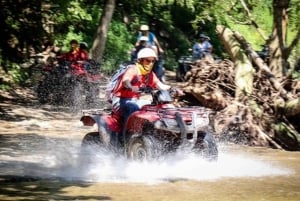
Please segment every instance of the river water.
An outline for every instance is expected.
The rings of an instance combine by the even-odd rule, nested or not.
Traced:
[[[198,156],[191,153],[176,153],[158,161],[140,163],[127,160],[123,157],[103,150],[92,148],[84,155],[80,154],[81,140],[86,133],[94,130],[96,128],[84,128],[79,121],[80,116],[68,113],[63,113],[60,109],[32,107],[2,103],[0,110],[3,114],[0,119],[0,200],[101,200],[134,201],[193,201],[197,200],[216,201],[230,201],[234,200],[241,201],[300,201],[300,152],[292,152],[263,148],[258,148],[227,144],[219,144],[219,160],[215,162],[207,162]]]
[[[74,200],[130,200],[269,200],[276,201],[291,200],[295,201],[300,200],[300,153],[263,148],[257,148],[234,145],[219,145],[220,153],[218,162],[208,162],[196,155],[179,153],[165,157],[163,160],[150,162],[138,162],[128,161],[123,157],[106,151],[93,148],[83,157],[80,153],[81,137],[48,137],[47,132],[40,135],[29,132],[25,134],[0,134],[0,169],[1,175],[0,200],[17,200],[27,195],[33,199],[58,200],[63,199]],[[42,188],[42,193],[35,194],[35,187],[38,192]],[[60,186],[58,194],[57,186]],[[65,193],[59,192],[64,189]],[[102,194],[107,196],[98,197]],[[29,192],[32,187],[33,191]]]

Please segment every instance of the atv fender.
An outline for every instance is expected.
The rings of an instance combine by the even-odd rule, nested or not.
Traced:
[[[153,123],[159,120],[159,115],[158,117],[156,110],[155,112],[143,111],[137,111],[130,115],[130,116],[127,121],[126,126],[126,130],[129,131],[129,130],[134,133],[141,133],[144,125],[148,122],[152,122]]]
[[[105,128],[105,130],[115,132],[120,132],[120,125],[118,120],[112,116],[111,115],[101,114],[85,114],[85,115],[81,117],[80,121],[82,121],[85,126],[94,126],[95,123],[97,123],[98,129],[102,129]]]
[[[96,123],[95,119],[91,116],[82,116],[80,120],[82,123],[83,121],[83,125],[86,126],[94,126],[95,122]]]

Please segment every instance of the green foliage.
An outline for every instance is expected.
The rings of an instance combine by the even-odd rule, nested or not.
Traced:
[[[10,85],[18,84],[18,85],[26,83],[29,77],[28,69],[29,71],[29,69],[21,67],[21,65],[16,63],[10,63],[10,67],[7,72],[4,72],[2,68],[0,72],[2,78],[0,81],[0,88],[3,89],[9,89],[10,87]]]
[[[75,28],[73,26],[69,26],[69,31],[64,37],[60,36],[62,37],[57,37],[57,39],[62,46],[62,51],[65,52],[69,50],[70,48],[70,41],[74,39],[78,41],[83,41],[83,39],[85,34],[81,32],[77,33],[75,32]]]
[[[299,30],[300,24],[300,0],[291,0],[291,10],[289,12],[289,20],[291,27],[292,30],[296,32],[297,31]]]
[[[250,42],[255,49],[260,49],[265,42],[250,22],[239,0],[229,1],[223,1],[217,4],[215,0],[142,0],[138,1],[122,0],[117,3],[116,8],[107,37],[107,41],[104,54],[103,69],[112,72],[120,62],[129,60],[129,53],[136,41],[137,32],[140,24],[148,24],[157,37],[164,49],[165,67],[172,70],[176,67],[178,58],[183,55],[190,55],[189,49],[198,38],[199,33],[208,34],[214,47],[214,54],[224,56],[223,46],[215,32],[216,24],[223,24],[235,31],[239,32]],[[1,55],[1,65],[9,74],[14,82],[20,82],[28,76],[17,65],[27,60],[32,48],[37,52],[41,50],[43,39],[46,35],[65,51],[69,50],[69,41],[73,39],[87,42],[90,46],[92,45],[104,4],[104,0],[32,0],[30,1],[17,1],[13,3],[6,1],[0,1],[0,28],[1,32],[0,43]],[[253,18],[268,37],[271,32],[273,23],[272,8],[272,0],[247,0],[246,2]],[[291,0],[291,6],[290,15],[288,41],[292,40],[298,31],[300,22],[300,5],[299,0]],[[53,30],[53,32],[48,32],[43,27],[42,22]],[[300,51],[294,51],[298,55]]]
[[[13,83],[24,83],[24,82],[28,77],[28,71],[27,73],[26,69],[21,68],[21,66],[17,64],[13,64],[11,69],[8,72],[8,77],[9,75],[12,79]]]
[[[57,13],[55,8],[53,11],[53,17],[56,23],[54,29],[55,33],[54,34],[55,41],[61,46],[63,51],[69,50],[69,41],[73,39],[80,41],[84,41],[88,43],[88,44],[92,44],[94,34],[97,27],[98,22],[100,14],[100,10],[99,5],[90,5],[86,6],[85,3],[77,1],[71,1],[67,2],[63,2],[58,2],[61,7],[61,11],[60,9]]]
[[[108,33],[108,38],[104,54],[104,62],[102,66],[103,70],[108,71],[114,71],[118,66],[121,62],[128,61],[130,60],[130,52],[133,48],[133,44],[131,43],[132,39],[133,36],[128,32],[126,26],[122,23],[117,21],[113,21],[110,26],[110,29]]]

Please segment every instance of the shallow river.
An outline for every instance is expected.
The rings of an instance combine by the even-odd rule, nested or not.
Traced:
[[[165,158],[159,161],[141,163],[129,161],[122,157],[103,151],[92,149],[83,158],[79,151],[82,137],[91,130],[83,127],[75,116],[63,116],[52,111],[37,111],[40,116],[25,112],[24,118],[19,114],[17,119],[0,121],[0,200],[101,200],[134,201],[193,201],[197,200],[216,201],[249,201],[300,201],[300,152],[291,152],[262,148],[245,147],[234,145],[219,145],[220,154],[218,162],[208,162],[195,155],[179,153]],[[51,121],[48,120],[51,114]]]

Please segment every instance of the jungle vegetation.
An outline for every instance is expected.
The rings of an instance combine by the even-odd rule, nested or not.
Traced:
[[[299,56],[300,49],[298,42],[300,35],[299,27],[300,19],[299,10],[300,4],[298,0],[228,0],[218,3],[212,0],[142,0],[138,1],[126,0],[67,0],[63,1],[57,0],[1,0],[0,5],[0,63],[1,87],[24,83],[30,79],[27,68],[22,65],[30,60],[31,56],[42,51],[46,41],[51,41],[63,51],[67,51],[70,39],[88,42],[93,57],[101,62],[103,71],[110,72],[117,68],[118,63],[129,59],[129,52],[136,40],[140,24],[148,24],[159,40],[164,49],[165,67],[170,70],[174,70],[178,57],[182,55],[190,55],[189,49],[197,39],[200,33],[204,33],[210,36],[214,49],[214,55],[220,58],[225,58],[229,57],[216,33],[216,25],[223,25],[242,34],[256,50],[261,50],[263,45],[269,42],[272,46],[277,64],[273,64],[273,70],[281,72],[284,65],[278,66],[278,59],[290,62],[289,70],[293,70]],[[110,11],[111,19],[107,17]]]

